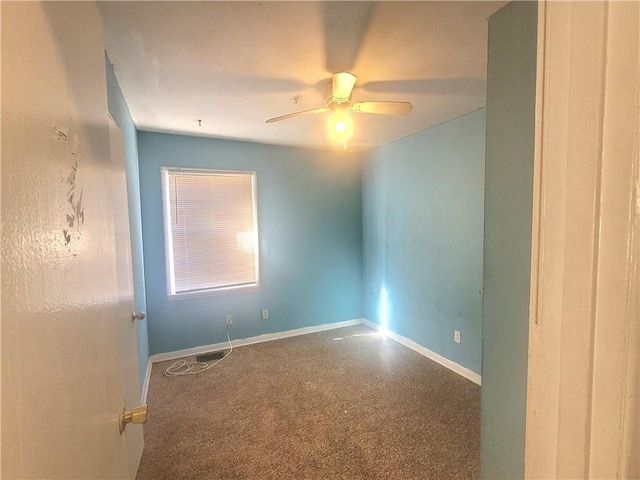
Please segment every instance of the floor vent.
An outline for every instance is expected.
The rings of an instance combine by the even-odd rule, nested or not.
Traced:
[[[215,352],[210,352],[206,353],[196,356],[196,360],[199,362],[208,362],[213,360],[217,360],[223,358],[225,355],[224,351],[219,351]]]

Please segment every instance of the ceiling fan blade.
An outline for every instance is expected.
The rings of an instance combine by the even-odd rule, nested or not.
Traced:
[[[320,113],[329,111],[329,108],[325,107],[320,108],[307,110],[293,113],[277,117],[272,118],[265,121],[265,123],[272,123],[299,116],[307,114]]]
[[[358,102],[349,107],[352,110],[359,113],[368,113],[392,115],[407,115],[413,108],[411,103],[407,102],[377,101],[370,101],[368,102]]]
[[[338,103],[343,103],[349,100],[357,79],[356,76],[348,72],[334,73],[332,79],[332,94]]]

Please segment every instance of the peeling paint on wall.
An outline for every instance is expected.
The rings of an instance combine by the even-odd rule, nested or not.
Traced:
[[[65,222],[68,227],[62,230],[65,244],[68,248],[73,239],[78,240],[82,234],[80,228],[84,223],[83,188],[78,186],[77,176],[79,164],[76,156],[79,144],[79,140],[77,136],[73,136],[73,141],[67,148],[67,153],[71,159],[76,158],[69,174],[62,180],[68,185],[67,194],[67,201],[70,205],[70,208],[67,212]],[[53,126],[53,138],[59,142],[67,142],[69,138],[68,128],[63,125]]]
[[[77,178],[78,166],[78,161],[76,160],[72,167],[70,172],[66,179],[66,183],[69,187],[67,191],[67,201],[70,205],[69,211],[66,215],[66,223],[69,228],[63,229],[63,233],[66,246],[69,246],[72,240],[78,240],[81,235],[81,227],[84,223],[83,188],[78,186]]]
[[[78,237],[81,235],[80,226],[84,224],[84,208],[82,205],[83,193],[83,189],[81,186],[78,191],[76,180],[78,168],[78,161],[76,161],[71,170],[66,182],[69,186],[69,189],[67,193],[67,200],[70,204],[71,214],[66,214],[66,221],[71,230],[66,229],[62,230],[65,238],[65,244],[68,246],[72,239],[72,233]]]

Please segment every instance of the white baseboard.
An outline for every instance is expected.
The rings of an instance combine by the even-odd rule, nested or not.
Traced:
[[[260,335],[243,339],[236,339],[231,341],[233,348],[237,347],[286,338],[340,328],[362,324],[364,319],[354,319],[345,321],[300,328],[281,332]],[[203,353],[221,350],[228,348],[228,342],[222,342],[220,343],[212,344],[196,347],[170,352],[155,354],[150,357],[149,364],[190,356],[198,355]],[[147,379],[150,372],[150,366],[148,366]]]
[[[150,380],[150,376],[152,368],[152,361],[149,357],[146,368],[146,372],[143,384],[141,390],[141,404],[144,404],[148,402],[146,402],[149,385]]]
[[[367,319],[362,318],[308,327],[262,335],[241,339],[231,340],[233,347],[237,347],[276,340],[302,335],[362,324],[376,331],[380,331],[381,327]],[[469,369],[440,355],[408,338],[386,329],[386,336],[428,358],[448,368],[458,374],[481,386],[481,376]],[[203,353],[222,350],[228,347],[228,342],[222,342],[192,348],[152,355],[149,359],[145,378],[142,388],[142,403],[146,403],[147,394],[152,365],[154,363],[198,355]]]
[[[469,369],[438,354],[420,345],[414,341],[408,338],[391,331],[387,329],[384,333],[388,337],[426,357],[446,367],[473,382],[481,386],[481,375],[478,374]],[[367,319],[363,318],[362,323],[372,329],[380,331],[381,327]]]

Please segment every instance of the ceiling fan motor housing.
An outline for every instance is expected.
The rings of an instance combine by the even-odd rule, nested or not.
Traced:
[[[336,97],[333,93],[332,83],[330,80],[324,90],[323,99],[327,106],[332,109],[342,106],[347,106],[351,98],[351,94],[346,98],[340,98]]]

